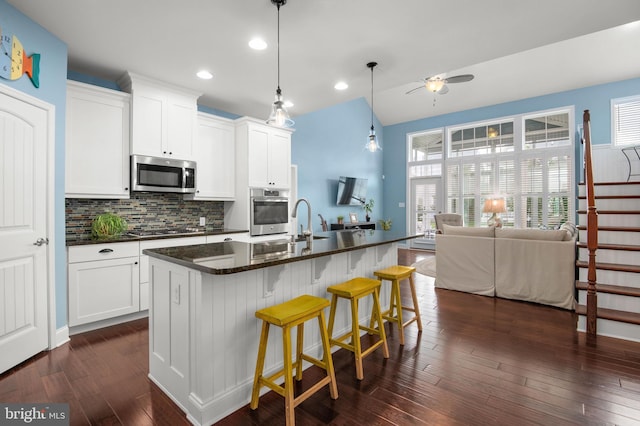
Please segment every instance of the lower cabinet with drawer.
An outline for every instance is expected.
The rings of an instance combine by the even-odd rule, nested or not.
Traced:
[[[140,285],[139,242],[121,242],[68,247],[68,262],[69,326],[75,326],[133,313],[140,311]]]

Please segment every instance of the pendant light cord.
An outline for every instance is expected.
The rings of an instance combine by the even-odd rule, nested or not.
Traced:
[[[372,132],[374,130],[373,119],[374,114],[373,110],[374,106],[373,87],[373,69],[375,65],[372,65],[371,68],[371,128]]]
[[[277,57],[277,82],[278,92],[281,93],[279,84],[280,80],[280,28],[279,30],[280,24],[279,14],[281,3],[277,1]]]

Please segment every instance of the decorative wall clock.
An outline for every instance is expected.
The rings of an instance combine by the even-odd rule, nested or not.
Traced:
[[[0,77],[9,80],[16,80],[26,73],[29,77],[35,87],[39,88],[39,72],[40,54],[36,53],[30,56],[27,56],[21,43],[15,35],[3,34],[0,27]]]

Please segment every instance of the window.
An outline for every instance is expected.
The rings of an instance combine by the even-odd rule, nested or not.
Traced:
[[[453,129],[450,132],[450,151],[449,156],[453,158],[457,157],[499,153],[510,152],[514,150],[514,143],[513,132],[514,130],[513,121],[505,121],[479,125],[478,126]]]
[[[434,131],[414,134],[409,136],[409,146],[408,173],[409,177],[430,177],[442,175],[443,145],[443,130]]]
[[[572,218],[573,210],[574,152],[572,132],[574,120],[573,109],[567,108],[562,110],[545,111],[479,123],[473,123],[420,134],[421,138],[411,145],[409,163],[409,177],[428,176],[443,172],[444,182],[443,204],[446,204],[446,212],[462,214],[465,226],[485,226],[491,214],[482,212],[485,199],[497,196],[505,198],[507,212],[499,214],[504,227],[554,228]],[[429,149],[424,147],[437,145],[438,159],[429,160]],[[439,147],[444,144],[446,149],[440,151]]]
[[[571,144],[569,129],[569,116],[568,112],[560,112],[558,113],[552,113],[548,115],[542,115],[526,117],[524,123],[525,132],[524,135],[524,150],[533,149],[548,148]]]
[[[636,145],[640,145],[640,96],[633,96],[635,97],[620,98],[612,100],[612,138],[614,146]]]

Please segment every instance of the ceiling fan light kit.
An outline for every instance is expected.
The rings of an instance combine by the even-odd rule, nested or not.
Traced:
[[[282,93],[280,86],[280,27],[280,21],[279,17],[280,7],[286,4],[287,0],[271,0],[272,4],[276,5],[277,9],[277,88],[274,103],[273,101],[271,113],[267,121],[267,124],[288,128],[293,126],[295,124],[289,115],[284,104]]]
[[[444,94],[448,93],[448,89],[447,84],[461,83],[470,81],[474,79],[474,75],[470,74],[464,74],[445,78],[434,76],[428,77],[423,79],[423,85],[414,88],[406,92],[405,94],[410,94],[424,87],[429,91],[434,93]]]
[[[432,79],[428,79],[425,83],[425,87],[430,91],[435,93],[440,91],[444,86],[445,84],[445,80],[443,80],[438,77],[439,78]]]
[[[377,152],[383,150],[378,143],[377,138],[375,132],[373,121],[374,111],[373,86],[373,70],[376,65],[377,67],[377,62],[370,62],[366,65],[371,71],[371,124],[369,136],[369,139],[364,148],[373,153]]]

